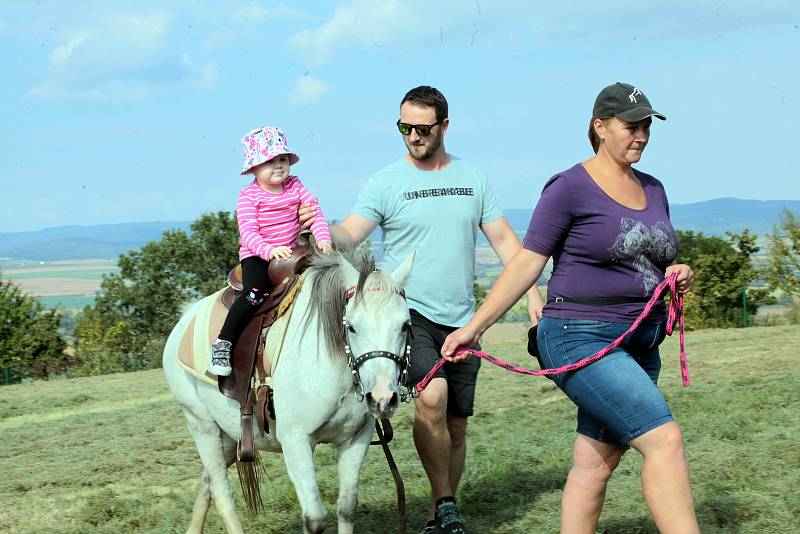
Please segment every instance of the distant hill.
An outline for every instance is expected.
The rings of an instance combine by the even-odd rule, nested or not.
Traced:
[[[177,229],[188,230],[191,222],[183,221],[156,221],[152,222],[109,224],[89,226],[63,226],[47,228],[37,231],[6,233],[0,233],[0,258],[9,258],[46,261],[80,259],[115,258],[131,250],[140,248],[149,241],[160,239],[164,231]]]
[[[139,249],[148,241],[159,240],[165,230],[189,230],[190,221],[156,221],[152,222],[112,224],[89,226],[63,226],[28,232],[0,233],[0,258],[7,258],[45,261],[79,259],[115,258],[133,249]],[[784,207],[800,214],[800,200],[772,201],[745,200],[732,198],[720,198],[707,201],[687,204],[672,204],[671,209],[672,222],[678,229],[702,232],[707,235],[723,235],[726,230],[739,231],[745,228],[758,235],[769,233]],[[531,209],[509,209],[504,212],[513,229],[520,234],[526,231],[532,213]],[[376,231],[369,237],[374,241],[380,241],[380,232]]]
[[[678,230],[702,232],[706,235],[721,236],[728,230],[738,232],[746,228],[752,233],[759,235],[770,233],[781,212],[785,208],[800,214],[800,200],[772,201],[746,200],[731,198],[721,198],[695,203],[671,205],[671,221]],[[525,232],[530,221],[532,210],[528,209],[505,210],[505,215],[516,232]]]

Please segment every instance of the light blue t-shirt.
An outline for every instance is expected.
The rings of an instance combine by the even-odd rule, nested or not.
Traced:
[[[413,268],[405,290],[410,307],[436,323],[457,327],[464,326],[474,312],[473,282],[475,245],[479,226],[503,217],[485,174],[474,165],[452,156],[449,165],[440,171],[421,171],[404,158],[389,165],[370,177],[360,193],[356,204],[351,212],[378,223],[382,230],[385,268],[391,270],[398,266],[412,251],[416,251]]]

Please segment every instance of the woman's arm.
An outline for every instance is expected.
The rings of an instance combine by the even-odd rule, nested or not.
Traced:
[[[521,247],[509,261],[491,289],[484,302],[467,325],[453,332],[446,338],[441,351],[442,356],[449,361],[459,361],[468,357],[466,354],[455,357],[451,356],[458,347],[474,344],[483,332],[506,312],[537,281],[549,258]]]

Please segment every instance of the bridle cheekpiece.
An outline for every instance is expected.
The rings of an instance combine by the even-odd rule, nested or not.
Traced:
[[[405,350],[403,356],[387,351],[370,351],[355,357],[351,350],[348,337],[348,324],[346,314],[344,314],[342,322],[344,330],[345,348],[348,366],[351,370],[353,378],[354,394],[359,403],[363,401],[365,396],[360,376],[359,369],[366,361],[380,357],[387,358],[397,363],[400,367],[399,383],[405,391],[401,395],[401,401],[408,401],[415,396],[412,391],[407,388],[408,374],[411,361],[411,339],[412,335],[410,327],[407,332]],[[344,291],[345,309],[347,304],[356,294],[358,286],[352,286]],[[398,288],[397,293],[405,300],[405,292]],[[371,288],[367,291],[381,291],[381,288]]]

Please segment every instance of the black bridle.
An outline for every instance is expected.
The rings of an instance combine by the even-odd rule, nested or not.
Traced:
[[[397,363],[400,368],[399,384],[405,391],[401,393],[401,401],[408,401],[415,395],[407,388],[408,375],[411,361],[411,340],[413,335],[409,324],[406,334],[406,342],[403,356],[387,351],[370,351],[356,357],[352,353],[349,342],[349,329],[346,315],[344,315],[342,322],[344,330],[345,348],[348,366],[351,370],[353,378],[354,394],[359,403],[363,401],[365,397],[359,371],[360,367],[367,361],[377,358],[387,358]],[[345,308],[347,303],[356,294],[356,287],[354,286],[345,290]],[[401,288],[397,293],[405,299],[405,292]]]

